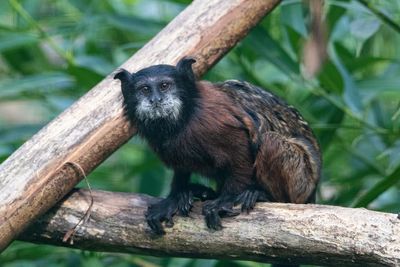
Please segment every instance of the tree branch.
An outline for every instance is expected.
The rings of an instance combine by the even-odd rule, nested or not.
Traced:
[[[79,165],[86,174],[90,172],[131,137],[136,131],[134,126],[130,125],[123,116],[122,101],[119,82],[112,79],[114,75],[110,75],[40,131],[9,157],[0,167],[0,252],[24,229],[36,218],[50,208],[66,194],[83,178],[82,171],[74,167]],[[147,66],[160,63],[173,64],[184,55],[191,55],[197,58],[195,70],[198,77],[204,73],[255,26],[262,18],[278,4],[281,0],[195,0],[165,28],[122,66],[132,72]]]
[[[77,231],[73,245],[62,242],[63,235],[83,216],[90,202],[90,196],[87,190],[74,190],[69,196],[32,225],[19,238],[20,240],[99,251],[134,253],[158,256],[174,256],[185,257],[250,260],[264,262],[281,262],[289,260],[294,263],[340,266],[398,266],[400,262],[400,220],[393,214],[357,209],[318,205],[301,205],[277,203],[258,203],[254,211],[249,214],[242,214],[236,217],[223,219],[224,230],[213,232],[206,228],[201,212],[200,202],[196,202],[190,217],[174,216],[175,224],[173,228],[166,228],[167,235],[160,237],[153,236],[144,219],[144,213],[150,203],[154,203],[157,199],[144,195],[98,191],[93,191],[94,203],[92,208],[90,220]]]

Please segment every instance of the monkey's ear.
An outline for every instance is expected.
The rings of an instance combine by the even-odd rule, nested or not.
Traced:
[[[120,69],[114,76],[114,79],[119,79],[121,82],[121,87],[122,93],[124,97],[127,97],[130,83],[131,83],[132,78],[133,74],[129,73],[128,71],[124,69]]]
[[[176,68],[178,72],[179,73],[183,76],[187,78],[191,81],[195,82],[195,76],[193,72],[192,65],[192,64],[196,62],[195,57],[185,56],[177,63]]]
[[[131,77],[131,73],[128,73],[130,72],[126,70],[121,68],[114,76],[114,79],[118,79],[122,82],[120,83],[125,83],[130,81]]]

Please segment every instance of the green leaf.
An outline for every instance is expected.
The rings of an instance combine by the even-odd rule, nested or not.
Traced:
[[[160,22],[147,19],[144,19],[136,17],[119,15],[107,15],[106,18],[109,24],[125,32],[139,33],[148,36],[153,36],[161,30],[165,23],[160,23]]]
[[[46,91],[59,90],[71,87],[75,83],[74,79],[70,76],[66,74],[59,72],[54,72],[52,73],[38,74],[27,76],[17,79],[11,79],[0,81],[0,98],[10,98],[19,96],[24,93],[34,93]]]
[[[287,41],[286,41],[291,48],[291,50],[290,52],[294,53],[296,56],[296,61],[297,61],[303,51],[302,50],[303,44],[305,40],[301,35],[292,29],[287,27],[286,32]]]
[[[336,6],[331,4],[329,7],[326,17],[327,25],[328,29],[327,33],[332,33],[337,23],[342,17],[345,14],[346,10],[345,8],[340,6]]]
[[[18,47],[24,46],[28,46],[32,44],[38,43],[38,39],[35,35],[26,33],[9,33],[11,32],[4,33],[4,32],[0,34],[0,52],[6,51],[8,50],[12,50]]]
[[[340,126],[344,118],[344,112],[337,108],[330,105],[324,101],[320,101],[316,100],[316,101],[313,111],[321,116],[320,121],[323,121],[322,125],[336,125],[336,127],[316,128],[315,131],[318,137],[319,142],[323,151],[329,148],[330,143],[332,142],[337,132],[340,128]],[[317,107],[317,102],[321,103]]]
[[[352,112],[357,116],[361,117],[362,110],[363,108],[361,100],[361,96],[351,75],[342,62],[340,56],[337,52],[334,46],[330,46],[328,50],[331,59],[333,63],[336,67],[340,74],[344,83],[344,87],[343,98],[345,102]]]
[[[68,73],[73,76],[79,85],[85,90],[87,90],[92,87],[97,83],[103,78],[103,75],[101,75],[93,70],[88,68],[84,66],[73,65],[69,65],[67,69]]]
[[[292,59],[288,54],[282,47],[279,42],[275,41],[269,34],[266,30],[261,27],[256,27],[251,33],[244,41],[244,45],[251,49],[260,56],[266,59],[280,69],[289,76],[295,75],[299,75],[299,64]]]
[[[103,76],[104,76],[110,73],[114,68],[114,66],[108,61],[106,59],[99,56],[81,55],[75,57],[75,64],[81,67],[84,67],[93,71]]]
[[[398,76],[379,76],[381,77],[363,79],[357,82],[356,81],[356,85],[360,90],[367,91],[373,91],[377,93],[378,94],[380,94],[385,91],[388,92],[396,92],[400,93],[400,80]]]
[[[378,30],[380,26],[380,22],[377,18],[371,17],[361,17],[363,18],[358,18],[354,20],[350,23],[350,32],[357,38],[363,41],[367,40],[369,38],[378,31]]]
[[[286,4],[283,1],[280,11],[281,11],[280,15],[282,23],[286,25],[291,28],[304,37],[308,36],[307,35],[307,31],[303,12],[303,5],[301,2]]]
[[[330,60],[326,62],[325,62],[320,72],[317,77],[319,81],[321,86],[327,91],[333,92],[341,94],[343,92],[344,88],[344,83],[341,75],[339,71],[335,65]]]
[[[372,202],[376,199],[387,190],[393,186],[400,181],[400,166],[398,166],[398,168],[393,171],[390,175],[384,178],[376,184],[370,189],[362,196],[351,206],[355,207],[366,207]]]

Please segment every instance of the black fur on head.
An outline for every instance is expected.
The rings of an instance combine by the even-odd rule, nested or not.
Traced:
[[[121,69],[113,78],[121,80],[121,86],[124,102],[125,112],[128,118],[136,124],[140,132],[145,135],[149,135],[167,133],[171,133],[182,127],[182,123],[186,122],[194,110],[198,96],[195,80],[195,76],[192,69],[192,65],[196,60],[191,57],[184,57],[178,62],[176,66],[168,65],[156,65],[145,68],[135,73],[129,73],[126,69]]]

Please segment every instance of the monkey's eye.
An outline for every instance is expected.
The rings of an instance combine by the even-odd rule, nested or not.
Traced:
[[[170,88],[170,84],[166,82],[162,82],[160,86],[160,90],[163,92],[164,92]]]
[[[147,86],[142,86],[140,89],[143,94],[148,94],[150,92],[150,88]]]

